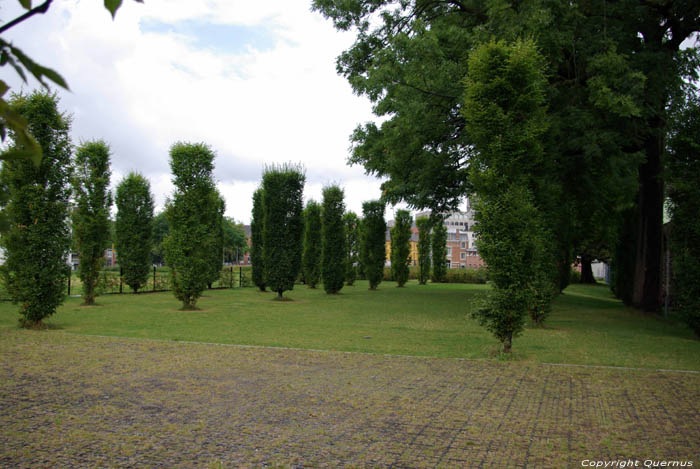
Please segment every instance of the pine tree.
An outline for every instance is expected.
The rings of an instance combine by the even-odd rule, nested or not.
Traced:
[[[384,219],[384,211],[385,207],[383,202],[378,200],[363,202],[363,228],[361,238],[364,270],[370,285],[370,290],[375,290],[381,282],[383,278],[383,272],[386,256],[386,223]]]
[[[273,165],[265,169],[262,182],[264,215],[263,240],[263,248],[266,284],[274,291],[278,293],[277,299],[283,299],[283,291],[292,290],[301,267],[303,226],[302,211],[302,200],[305,177],[300,167],[288,164],[277,166]]]
[[[76,206],[72,217],[74,238],[80,260],[79,269],[79,274],[82,284],[84,305],[91,305],[95,303],[96,290],[100,272],[104,266],[104,251],[107,246],[110,235],[110,227],[109,214],[112,203],[111,193],[108,189],[110,181],[110,148],[104,141],[93,141],[84,143],[78,148],[75,159],[75,170],[72,182]]]
[[[391,268],[393,277],[397,282],[399,287],[403,287],[407,281],[409,276],[409,267],[408,265],[410,253],[410,245],[412,218],[410,214],[407,210],[397,210],[395,218],[395,224],[391,231]]]
[[[321,205],[314,200],[310,200],[307,204],[304,214],[305,229],[304,230],[303,270],[305,283],[311,288],[316,288],[321,276],[321,247],[322,243],[321,230]]]
[[[251,246],[250,261],[252,265],[252,278],[253,282],[259,289],[262,293],[266,291],[264,258],[263,249],[264,244],[263,239],[264,214],[263,199],[263,190],[261,186],[253,193],[253,205],[251,221]]]
[[[326,293],[333,294],[338,293],[344,285],[346,248],[345,247],[345,229],[343,221],[343,215],[345,210],[343,190],[337,186],[328,186],[323,189],[322,232],[322,256],[321,269],[323,282]]]
[[[148,180],[140,174],[131,172],[117,185],[116,196],[117,213],[116,218],[116,247],[118,255],[118,261],[121,268],[124,281],[136,293],[147,281],[151,265],[151,252],[153,233],[154,204]]]
[[[21,323],[28,327],[40,327],[44,319],[55,313],[57,307],[63,302],[65,295],[66,256],[70,245],[70,232],[68,223],[69,181],[72,167],[71,162],[70,119],[59,112],[57,95],[42,92],[36,92],[28,96],[14,94],[11,100],[12,110],[23,116],[28,122],[28,129],[42,147],[43,157],[38,165],[26,158],[6,160],[3,164],[2,179],[8,192],[8,203],[4,210],[10,228],[1,238],[5,254],[3,274],[7,288],[14,302],[20,304]],[[13,146],[9,150],[22,150]]]
[[[345,281],[348,286],[352,286],[357,278],[357,273],[360,254],[359,227],[360,220],[355,213],[350,211],[344,215],[343,220],[345,228],[346,241],[345,245],[346,249],[346,253],[345,264],[346,268],[345,273]]]
[[[431,223],[429,217],[421,217],[416,219],[416,224],[419,231],[418,252],[419,274],[419,284],[425,285],[430,277],[431,247],[430,237]]]

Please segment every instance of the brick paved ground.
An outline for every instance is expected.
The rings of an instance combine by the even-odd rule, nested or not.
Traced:
[[[700,375],[448,359],[429,359],[207,345],[78,336],[57,331],[37,332],[0,330],[0,467],[59,467],[132,466],[195,467],[282,466],[459,467],[581,467],[581,460],[640,459],[694,461],[694,467],[700,465]]]

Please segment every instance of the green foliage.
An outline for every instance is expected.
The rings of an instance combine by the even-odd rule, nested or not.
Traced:
[[[363,202],[363,216],[361,236],[361,251],[363,262],[364,271],[368,281],[370,290],[375,290],[383,278],[383,271],[386,255],[386,223],[384,219],[385,204],[379,200]]]
[[[416,219],[416,223],[419,237],[418,246],[419,283],[424,286],[430,277],[431,249],[431,239],[430,232],[432,226],[429,217],[421,217]]]
[[[570,283],[572,284],[576,284],[581,283],[581,272],[578,271],[570,268]]]
[[[151,248],[153,241],[153,219],[154,205],[149,183],[147,179],[138,173],[130,172],[118,185],[116,191],[116,203],[117,207],[116,224],[116,246],[119,264],[122,269],[122,276],[124,281],[135,293],[147,283],[151,269]]]
[[[447,229],[442,220],[437,220],[433,225],[433,230],[431,242],[432,250],[432,282],[446,282],[447,262]]]
[[[250,259],[252,266],[252,278],[254,285],[264,292],[266,289],[264,255],[264,242],[263,235],[264,219],[263,190],[261,186],[253,193],[253,204],[251,220],[251,252]]]
[[[74,195],[76,206],[72,215],[73,233],[80,261],[79,268],[79,275],[83,285],[83,298],[86,305],[94,304],[99,273],[104,264],[104,251],[107,246],[110,236],[110,227],[109,214],[112,203],[112,196],[108,188],[110,181],[110,150],[108,145],[103,141],[84,142],[77,150],[75,161],[75,170],[72,181]]]
[[[207,284],[209,288],[219,279],[223,266],[224,236],[224,222],[225,202],[221,195],[214,186],[210,195],[210,203],[206,206],[211,206],[215,209],[208,211],[208,218],[206,221],[209,227],[209,232],[212,237],[209,247],[208,256],[208,265],[209,271]]]
[[[323,282],[326,293],[333,294],[337,293],[343,288],[345,275],[346,250],[345,229],[343,218],[345,210],[343,190],[337,186],[333,185],[323,188],[322,233],[322,254],[321,269]]]
[[[223,227],[223,249],[225,261],[230,263],[237,262],[248,252],[247,238],[243,225],[235,222],[235,220],[229,217],[224,217],[222,225]]]
[[[350,286],[353,285],[358,275],[358,266],[360,255],[360,220],[354,212],[350,211],[344,214],[343,219],[346,237],[345,242],[346,253],[345,262],[345,283]]]
[[[407,210],[397,210],[395,218],[395,224],[391,231],[391,268],[394,279],[398,282],[398,287],[404,286],[409,277],[409,267],[408,265],[410,253],[410,246],[412,218],[410,214]]]
[[[151,255],[152,263],[156,265],[163,265],[165,262],[165,252],[164,241],[167,237],[169,233],[169,225],[165,210],[164,210],[153,217],[153,232],[151,248]]]
[[[170,231],[164,242],[167,263],[171,270],[171,283],[175,297],[182,302],[183,309],[194,309],[198,298],[211,280],[212,274],[211,263],[213,250],[220,246],[221,233],[220,229],[213,229],[213,220],[220,220],[221,203],[212,177],[214,154],[207,144],[178,142],[172,145],[170,151],[170,163],[175,191],[172,198],[167,205],[166,212]]]
[[[20,312],[27,326],[41,325],[43,319],[55,313],[56,309],[63,301],[65,294],[66,257],[70,244],[70,230],[67,222],[70,190],[68,185],[72,169],[71,162],[70,119],[58,111],[58,100],[54,94],[35,92],[30,95],[14,95],[10,103],[12,110],[27,120],[28,129],[42,147],[44,156],[38,166],[26,159],[4,160],[1,180],[9,195],[4,214],[9,224],[9,230],[0,238],[5,255],[3,274],[6,287],[14,302],[20,304]]]
[[[671,291],[674,309],[678,311],[690,328],[700,337],[700,187],[698,183],[700,179],[700,98],[695,98],[689,100],[675,117],[675,128],[670,143],[669,161],[670,183],[669,193],[672,221],[670,232],[673,283]]]
[[[304,233],[303,259],[302,260],[304,279],[305,283],[311,288],[316,288],[321,276],[321,247],[322,243],[321,232],[321,204],[311,199],[304,210],[304,220],[305,224]]]
[[[302,200],[305,177],[301,167],[288,164],[277,166],[273,165],[265,169],[262,182],[264,215],[263,232],[263,250],[266,284],[274,291],[278,293],[277,299],[282,299],[284,291],[293,290],[294,282],[300,272],[302,253],[302,240],[304,224],[302,216]]]
[[[520,41],[510,44],[492,41],[473,50],[470,56],[463,111],[469,132],[474,140],[476,152],[473,157],[470,176],[476,192],[475,203],[479,251],[486,264],[495,291],[488,301],[475,315],[502,343],[504,352],[510,352],[513,338],[522,332],[524,312],[529,311],[534,322],[541,324],[548,313],[554,289],[555,264],[546,251],[551,243],[542,212],[538,207],[534,196],[541,181],[535,177],[537,166],[543,164],[542,136],[548,126],[544,105],[546,82],[543,71],[543,60],[532,41]]]

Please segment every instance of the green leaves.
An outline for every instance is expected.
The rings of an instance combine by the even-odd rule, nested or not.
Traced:
[[[30,10],[32,8],[31,4],[32,4],[31,0],[18,0],[22,7],[26,9],[26,10]]]
[[[122,0],[104,0],[104,5],[107,10],[111,13],[113,19],[115,18],[117,11],[121,6],[123,2]],[[139,3],[143,3],[143,0],[133,0]]]
[[[408,264],[410,253],[410,244],[412,219],[410,213],[406,210],[398,210],[396,213],[395,224],[391,231],[391,268],[392,274],[398,283],[399,288],[404,286],[409,276],[409,269]]]

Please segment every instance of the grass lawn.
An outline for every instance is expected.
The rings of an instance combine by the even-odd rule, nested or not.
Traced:
[[[82,307],[80,298],[70,298],[47,323],[67,333],[233,344],[293,347],[312,349],[443,357],[486,358],[497,356],[498,344],[490,334],[469,317],[488,287],[483,285],[435,284],[420,287],[415,281],[400,289],[392,282],[383,282],[378,291],[368,291],[366,282],[359,282],[356,286],[344,288],[340,295],[326,295],[322,289],[312,290],[300,285],[286,295],[295,301],[282,302],[272,301],[274,293],[262,293],[253,288],[207,291],[198,303],[199,311],[179,311],[180,304],[170,292],[139,295],[106,295],[99,297],[97,306]],[[528,328],[514,343],[514,359],[522,361],[676,369],[700,370],[700,343],[686,327],[626,308],[611,296],[607,287],[573,285],[555,301],[554,310],[544,328]],[[17,306],[4,301],[0,306],[0,328],[17,328]]]

